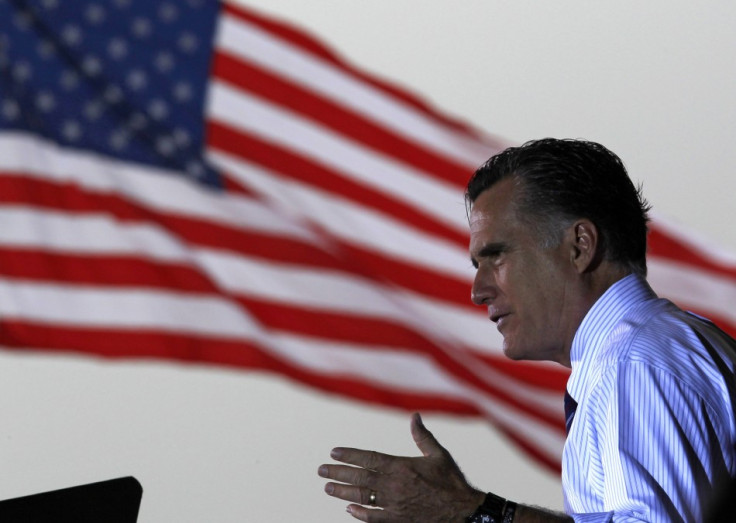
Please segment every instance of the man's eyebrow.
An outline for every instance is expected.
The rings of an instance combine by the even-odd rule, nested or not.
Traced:
[[[508,244],[501,242],[497,242],[488,244],[481,248],[475,256],[471,256],[471,262],[476,269],[478,266],[478,260],[484,258],[492,258],[497,256],[508,250]]]

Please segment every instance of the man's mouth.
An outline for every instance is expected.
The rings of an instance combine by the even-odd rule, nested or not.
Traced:
[[[499,314],[501,315],[496,315],[492,320],[496,325],[497,331],[503,334],[503,330],[508,318],[509,314]]]
[[[509,314],[507,313],[491,313],[489,316],[492,322],[497,324],[502,320]]]

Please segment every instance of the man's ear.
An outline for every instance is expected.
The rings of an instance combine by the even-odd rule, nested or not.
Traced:
[[[571,261],[576,268],[579,274],[591,271],[600,263],[599,244],[599,234],[595,225],[589,219],[579,219],[574,223],[569,231],[572,233],[571,244]]]

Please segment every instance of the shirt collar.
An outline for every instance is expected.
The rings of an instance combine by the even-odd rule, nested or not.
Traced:
[[[600,298],[595,302],[582,321],[574,336],[570,354],[572,371],[567,384],[567,390],[572,397],[579,401],[583,394],[586,382],[585,375],[589,369],[590,363],[595,360],[610,333],[615,326],[632,306],[644,301],[657,298],[654,292],[643,277],[631,274],[618,281],[608,288]]]

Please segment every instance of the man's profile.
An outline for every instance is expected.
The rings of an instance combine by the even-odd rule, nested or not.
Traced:
[[[568,434],[563,454],[563,487],[566,515],[509,501],[470,486],[447,450],[441,447],[415,414],[410,430],[423,456],[415,458],[396,457],[375,452],[340,447],[333,450],[332,458],[345,464],[320,466],[319,475],[332,480],[325,487],[327,493],[350,502],[348,512],[362,521],[597,521],[703,521],[720,487],[736,475],[736,342],[706,319],[695,316],[656,296],[646,281],[646,238],[649,207],[618,157],[600,144],[579,140],[542,139],[508,149],[489,159],[469,180],[466,195],[470,232],[470,257],[476,270],[472,291],[472,302],[487,309],[489,319],[503,336],[503,352],[513,360],[551,360],[572,369],[564,401]]]

